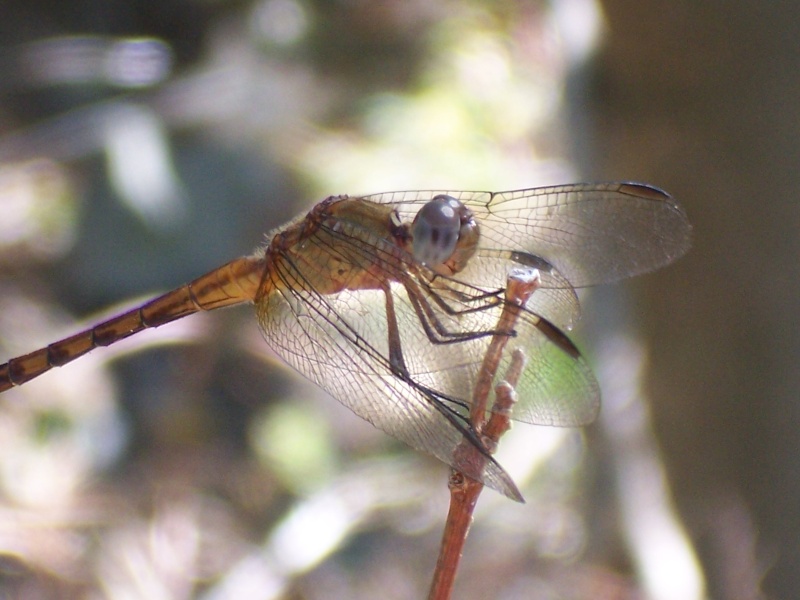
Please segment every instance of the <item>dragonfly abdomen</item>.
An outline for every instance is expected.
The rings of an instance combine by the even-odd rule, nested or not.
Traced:
[[[69,363],[96,348],[110,345],[148,328],[156,327],[200,311],[205,311],[254,300],[261,278],[264,266],[263,259],[246,257],[233,261],[200,277],[192,282],[162,295],[144,304],[83,331],[0,365],[0,392],[25,383],[55,367]]]

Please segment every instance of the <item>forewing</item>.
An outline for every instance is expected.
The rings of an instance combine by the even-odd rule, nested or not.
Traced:
[[[401,212],[412,219],[420,204],[443,192],[460,200],[474,212],[481,228],[480,248],[484,250],[507,250],[531,254],[544,259],[555,267],[574,288],[611,282],[657,269],[682,256],[690,246],[690,226],[684,210],[665,192],[647,185],[635,183],[602,183],[598,184],[574,184],[504,192],[432,191],[392,192],[367,197],[374,202],[398,203]]]
[[[483,235],[485,224],[480,220],[481,236],[478,252],[469,261],[466,267],[456,276],[461,280],[486,289],[500,290],[505,288],[507,275],[512,268],[522,266],[541,266],[541,281],[540,288],[527,303],[527,308],[563,329],[570,330],[580,317],[580,308],[577,296],[570,282],[541,256],[533,256],[527,250],[525,255],[518,254],[525,249],[510,238],[504,243],[497,243],[497,235],[491,244]],[[466,202],[481,220],[493,195],[489,192],[470,192],[447,190],[427,190],[423,191],[391,192],[367,196],[366,200],[384,204],[393,204],[403,222],[412,222],[420,208],[436,195],[447,194]]]

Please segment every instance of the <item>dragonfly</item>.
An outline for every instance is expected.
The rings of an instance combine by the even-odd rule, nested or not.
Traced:
[[[390,435],[514,499],[522,498],[510,476],[490,455],[469,417],[473,388],[489,343],[497,334],[509,337],[498,373],[502,374],[514,349],[523,349],[528,360],[517,385],[513,420],[539,425],[580,426],[593,422],[600,407],[600,390],[589,364],[566,335],[581,315],[576,288],[605,284],[658,269],[683,255],[689,249],[691,228],[684,209],[664,191],[642,183],[568,184],[500,192],[437,190],[392,192],[361,196],[330,196],[291,222],[268,235],[268,243],[249,256],[240,257],[146,303],[78,333],[0,365],[0,392],[9,390],[98,348],[195,313],[252,302],[266,343],[285,362],[364,419]],[[504,296],[507,274],[516,267],[535,272],[539,283],[509,331],[498,331],[498,319],[508,301]],[[466,440],[484,459],[476,462],[457,449]]]

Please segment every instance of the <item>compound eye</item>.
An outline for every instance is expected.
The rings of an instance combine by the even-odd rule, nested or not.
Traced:
[[[417,214],[412,225],[413,253],[416,260],[430,267],[436,267],[447,261],[454,253],[459,240],[462,224],[463,205],[457,199],[444,195],[438,195],[424,205]]]

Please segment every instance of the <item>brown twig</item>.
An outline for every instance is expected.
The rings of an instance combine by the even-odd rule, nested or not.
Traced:
[[[476,432],[480,434],[485,446],[492,454],[496,448],[500,438],[510,427],[510,416],[515,399],[515,388],[525,364],[525,353],[519,348],[512,353],[512,360],[505,375],[505,380],[495,387],[495,400],[487,423],[486,412],[491,385],[495,378],[504,349],[510,338],[506,333],[512,331],[518,319],[522,308],[538,286],[540,281],[537,270],[515,271],[508,276],[505,302],[497,327],[499,334],[493,336],[483,361],[474,390],[470,421]],[[452,471],[449,483],[451,495],[450,506],[428,600],[445,600],[451,597],[455,577],[478,498],[484,485],[456,471]],[[478,455],[478,451],[465,439],[457,449],[456,453],[467,452]]]

